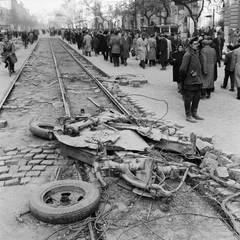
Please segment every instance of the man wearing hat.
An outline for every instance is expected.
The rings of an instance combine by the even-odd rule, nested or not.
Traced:
[[[203,118],[198,115],[197,112],[201,94],[201,91],[203,80],[200,61],[197,53],[198,47],[198,37],[194,37],[196,38],[192,38],[189,42],[189,47],[187,51],[184,55],[183,58],[182,63],[179,70],[182,80],[183,84],[184,98],[184,103],[186,118],[186,120],[190,122],[194,123],[198,122],[195,120],[203,120]]]

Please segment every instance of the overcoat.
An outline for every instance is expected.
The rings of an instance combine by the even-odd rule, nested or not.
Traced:
[[[189,47],[187,52],[184,54],[183,58],[182,63],[179,70],[182,77],[183,75],[184,77],[184,81],[183,85],[185,89],[185,87],[197,84],[202,84],[203,82],[201,66],[199,58],[195,51],[191,48]],[[194,71],[196,72],[195,76],[193,76],[192,77],[191,72]]]
[[[149,47],[148,58],[150,60],[156,60],[156,47],[157,49],[156,39],[152,37],[151,36],[148,40]]]
[[[148,40],[146,37],[143,41],[143,38],[141,37],[139,38],[138,38],[137,42],[138,52],[138,56],[141,61],[145,61],[146,59],[147,53],[147,49],[149,45],[148,44]]]
[[[168,59],[168,44],[166,39],[164,38],[160,39],[158,39],[157,44],[157,50],[159,54],[159,61],[167,61]]]
[[[90,52],[92,47],[92,37],[88,34],[86,34],[83,39],[83,44],[85,52]]]
[[[180,83],[181,81],[179,70],[180,67],[182,62],[183,57],[185,53],[185,51],[176,51],[174,52],[173,53],[171,57],[172,61],[171,65],[172,63],[173,67],[173,81],[176,82]]]
[[[238,88],[240,88],[240,47],[236,49],[233,52],[232,60],[231,65],[231,71],[234,71],[235,86]]]
[[[203,76],[203,84],[202,88],[205,89],[213,88],[214,86],[215,75],[214,74],[214,67],[217,61],[216,53],[214,49],[208,45],[207,45],[203,47],[201,51],[200,56],[202,66]]]
[[[9,41],[8,43],[4,42],[2,45],[1,50],[2,58],[2,62],[5,62],[6,61],[6,57],[9,55],[11,55],[10,60],[11,58],[12,63],[16,63],[17,62],[17,58],[15,52],[15,45],[11,42]]]
[[[111,48],[111,53],[116,54],[120,54],[121,51],[122,41],[121,37],[117,35],[114,35],[110,37],[109,45]]]
[[[122,47],[121,56],[126,59],[127,57],[128,59],[130,55],[129,54],[129,50],[130,46],[128,36],[127,38],[123,37],[122,38]]]

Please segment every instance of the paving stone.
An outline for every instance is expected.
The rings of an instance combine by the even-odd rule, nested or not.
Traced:
[[[10,165],[9,173],[17,173],[19,166],[17,165],[12,165],[11,167]]]
[[[7,166],[3,166],[1,167],[0,168],[0,174],[7,173],[9,172],[9,168]]]
[[[11,146],[9,146],[5,148],[4,151],[5,153],[6,151],[6,153],[10,151],[14,151],[17,150],[17,147],[13,146],[15,147]]]
[[[11,160],[6,160],[5,163],[5,165],[11,166],[12,165],[17,165],[19,161],[19,159],[9,159]]]
[[[41,172],[39,171],[30,171],[26,173],[26,177],[38,177],[39,176]]]
[[[46,165],[35,165],[32,169],[32,171],[44,171],[46,169]]]
[[[35,154],[39,154],[42,153],[43,149],[41,148],[34,148],[36,149],[32,149],[30,152]]]
[[[26,148],[22,150],[21,149],[20,153],[25,154],[29,153],[32,149],[30,148]]]
[[[41,145],[37,144],[29,144],[28,147],[33,148],[41,148]]]
[[[222,187],[218,188],[216,188],[217,192],[220,194],[224,196],[228,196],[234,194],[235,192],[230,189]]]
[[[240,162],[240,156],[236,155],[235,155],[231,157],[231,161],[236,162]]]
[[[5,181],[5,186],[19,185],[17,184],[19,184],[19,179],[17,178],[16,178],[9,180]]]
[[[34,156],[33,159],[35,160],[42,159],[42,160],[46,158],[47,156],[47,154],[38,154]]]
[[[21,151],[27,148],[25,147],[27,146],[20,146],[16,148],[19,150],[17,151]]]
[[[240,169],[228,169],[228,172],[231,178],[232,179],[238,182],[240,182]]]
[[[31,181],[31,177],[23,177],[25,178],[21,178],[20,184],[26,184],[30,182]]]
[[[0,161],[3,161],[12,159],[12,156],[2,156],[1,158],[0,156]]]
[[[36,165],[40,164],[42,160],[38,160],[40,159],[36,160],[32,160],[28,162],[28,165]]]
[[[51,149],[44,149],[43,152],[45,154],[54,154],[55,152],[55,150]]]
[[[3,173],[5,174],[1,174],[0,177],[0,181],[5,180],[13,179],[12,178],[13,174],[11,173]]]
[[[54,160],[43,160],[41,163],[41,165],[45,165],[49,166],[53,164],[54,162]]]
[[[5,185],[5,181],[0,181],[0,187],[3,187]]]
[[[24,159],[20,159],[18,162],[18,166],[23,166],[27,165],[28,161],[29,160]]]
[[[32,153],[27,153],[29,154],[24,155],[24,158],[28,160],[31,160],[34,156],[36,154]]]
[[[218,157],[222,154],[222,150],[218,149],[217,149],[210,150],[212,151],[210,152]]]
[[[5,162],[4,161],[0,161],[0,166],[4,166],[5,164]]]
[[[200,140],[202,139],[197,138],[196,141],[196,145],[198,148],[201,154],[201,155],[205,155],[205,153],[213,149],[214,148],[213,145],[205,141]]]
[[[219,164],[224,167],[226,167],[227,164],[229,164],[233,163],[230,159],[222,155],[218,158],[218,160]]]
[[[24,171],[22,172],[26,171],[30,171],[32,168],[32,166],[31,165],[27,165],[25,166],[19,166],[21,167],[17,170],[20,172]]]
[[[24,154],[19,154],[12,156],[12,159],[20,159],[24,157]]]
[[[225,179],[229,177],[229,174],[226,167],[217,167],[215,170],[215,175],[219,177],[220,178],[225,178]]]
[[[7,125],[7,120],[1,119],[0,122],[0,128],[5,128]]]
[[[57,159],[58,155],[56,154],[49,154],[48,156],[47,154],[46,160],[53,160]]]
[[[12,177],[15,178],[21,178],[25,177],[26,173],[27,172],[16,172],[18,173],[14,173]]]
[[[17,149],[16,151],[10,151],[6,153],[6,156],[12,156],[17,154],[18,153]]]

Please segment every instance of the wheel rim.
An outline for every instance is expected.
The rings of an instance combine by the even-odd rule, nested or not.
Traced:
[[[49,206],[55,208],[64,208],[72,206],[79,203],[80,202],[84,199],[86,194],[84,190],[82,188],[75,186],[60,186],[49,190],[42,194],[42,201]]]

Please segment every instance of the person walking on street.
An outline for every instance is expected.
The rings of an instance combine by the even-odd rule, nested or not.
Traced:
[[[90,55],[88,56],[91,57],[92,40],[92,38],[89,34],[88,31],[84,32],[87,34],[85,35],[83,40],[83,44],[85,55],[86,56]]]
[[[181,67],[183,57],[185,53],[184,49],[183,51],[183,46],[184,45],[180,44],[175,48],[178,49],[174,52],[173,53],[170,60],[170,64],[173,65],[173,82],[177,82],[178,88],[178,92],[181,93],[182,93],[182,86],[181,79],[179,71],[180,65]]]
[[[202,120],[204,119],[197,114],[199,102],[200,101],[201,89],[203,81],[200,61],[198,55],[197,56],[198,44],[198,37],[194,37],[196,38],[192,38],[189,42],[189,47],[187,51],[184,55],[183,58],[182,63],[179,70],[182,77],[184,94],[184,103],[186,118],[187,121],[194,123],[196,123],[195,119],[198,120]]]
[[[148,39],[146,37],[146,33],[142,33],[141,38],[140,36],[137,40],[138,53],[140,61],[140,68],[141,66],[144,70],[145,68],[145,63],[147,54],[147,50],[149,45],[148,44]]]
[[[129,58],[130,57],[129,52],[131,46],[131,42],[127,33],[128,32],[125,32],[122,37],[122,45],[121,58],[121,62],[125,65],[123,66],[127,66],[127,58]]]
[[[232,59],[230,70],[230,71],[234,71],[235,86],[237,87],[237,97],[236,99],[240,100],[240,47],[239,47],[235,49],[234,48]],[[239,45],[240,43],[240,38],[238,41]]]
[[[168,59],[168,45],[167,41],[162,33],[158,39],[157,44],[157,50],[159,54],[159,61],[162,67],[161,70],[166,70],[166,62],[168,61],[167,57]]]
[[[149,64],[150,68],[151,66],[155,66],[156,58],[156,47],[157,49],[156,39],[154,38],[154,34],[151,34],[149,40],[148,38],[149,50],[148,54]]]
[[[203,79],[202,94],[202,98],[206,97],[208,99],[210,98],[212,90],[214,86],[214,66],[217,61],[216,53],[214,49],[209,46],[210,44],[210,40],[204,40],[202,41],[203,47],[201,51],[200,56],[203,73]]]
[[[114,67],[118,67],[119,65],[119,60],[122,44],[122,40],[120,36],[119,35],[119,31],[115,31],[113,36],[111,36],[109,43],[109,45],[111,49],[112,58],[113,58]]]
[[[6,63],[5,64],[5,68],[9,67],[8,66],[7,58],[9,57],[10,59],[10,69],[12,73],[15,73],[14,66],[17,61],[17,58],[15,52],[15,46],[13,42],[10,42],[7,36],[5,36],[4,41],[4,42],[1,47],[2,62]]]
[[[234,49],[232,45],[228,45],[227,47],[227,51],[228,51],[225,56],[225,62],[224,60],[225,70],[225,74],[224,78],[223,85],[221,85],[221,88],[226,89],[226,88],[228,84],[228,80],[230,76],[231,86],[231,87],[229,91],[234,91],[234,72],[230,70],[231,64],[233,53],[233,49]]]

